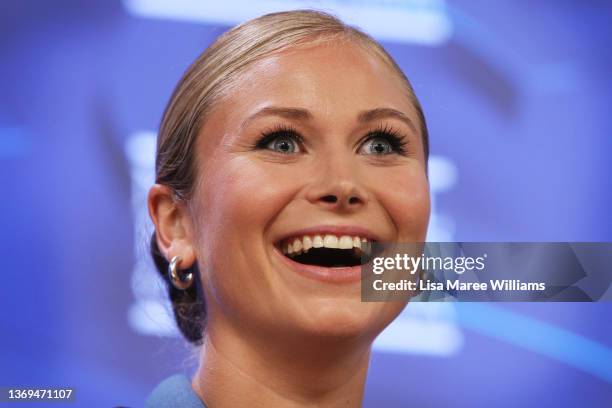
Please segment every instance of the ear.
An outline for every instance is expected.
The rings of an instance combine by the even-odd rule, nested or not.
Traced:
[[[175,256],[181,256],[181,261],[178,266],[181,269],[186,269],[192,266],[196,260],[195,244],[191,218],[187,208],[183,203],[177,202],[171,189],[164,185],[158,184],[154,184],[151,188],[148,195],[148,208],[150,216],[155,226],[157,243],[160,251],[169,262]]]

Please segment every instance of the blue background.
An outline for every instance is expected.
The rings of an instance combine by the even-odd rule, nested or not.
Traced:
[[[230,25],[145,17],[118,1],[23,1],[0,5],[0,249],[3,276],[0,291],[0,386],[76,386],[77,406],[141,405],[147,393],[163,378],[178,371],[191,372],[196,361],[190,348],[155,316],[147,322],[142,318],[163,306],[154,274],[143,260],[142,189],[152,157],[149,145],[172,89],[189,63]],[[604,1],[456,1],[435,6],[452,23],[452,34],[438,45],[386,39],[381,40],[412,81],[429,121],[434,178],[441,187],[436,190],[432,238],[466,241],[612,241],[612,145],[610,111],[612,104],[612,4]],[[586,304],[463,304],[409,311],[375,348],[367,385],[365,406],[612,406],[612,303]],[[134,308],[145,303],[151,308]]]

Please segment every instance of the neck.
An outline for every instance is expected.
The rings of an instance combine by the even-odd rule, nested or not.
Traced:
[[[361,407],[370,352],[370,343],[365,341],[313,338],[284,338],[280,344],[270,342],[275,336],[270,336],[265,340],[256,336],[246,336],[229,327],[217,328],[210,324],[205,335],[199,368],[193,380],[193,388],[210,408],[219,408],[241,406],[279,406],[296,408],[305,406],[330,407]]]

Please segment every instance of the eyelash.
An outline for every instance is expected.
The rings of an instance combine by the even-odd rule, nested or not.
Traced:
[[[368,134],[360,140],[360,147],[367,142],[378,138],[385,139],[390,145],[394,153],[402,155],[407,155],[407,147],[408,143],[405,136],[392,127],[387,125],[382,125],[375,130],[368,132]],[[290,125],[280,124],[269,130],[262,132],[255,146],[256,149],[266,149],[269,143],[280,137],[287,137],[291,138],[299,145],[303,145],[304,141],[303,137],[299,134],[297,130]]]
[[[265,149],[269,143],[275,140],[275,139],[283,136],[291,138],[295,141],[300,145],[303,145],[304,141],[303,137],[298,133],[296,129],[288,125],[280,124],[269,130],[262,132],[258,141],[257,142],[255,147],[258,149]]]
[[[369,141],[379,138],[385,139],[391,146],[392,150],[396,153],[405,156],[408,152],[406,147],[408,144],[407,138],[398,131],[392,127],[387,125],[382,125],[377,129],[370,132],[361,140],[360,145],[362,145]]]

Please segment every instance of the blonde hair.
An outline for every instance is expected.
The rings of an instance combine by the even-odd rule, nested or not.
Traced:
[[[347,25],[332,15],[315,10],[297,10],[268,14],[238,25],[222,35],[197,58],[186,71],[175,89],[165,110],[158,135],[156,162],[156,182],[170,187],[178,200],[188,200],[191,196],[196,176],[195,151],[194,146],[208,112],[227,92],[231,91],[234,79],[250,65],[274,53],[293,47],[327,41],[347,41],[359,45],[389,66],[405,82],[407,94],[414,106],[420,119],[420,127],[426,162],[428,155],[428,137],[426,124],[422,109],[410,83],[392,57],[372,38],[358,29]],[[196,343],[201,342],[206,311],[200,288],[177,292],[170,283],[170,296],[178,326],[189,341]],[[154,260],[161,274],[167,279],[166,274],[168,263],[160,253],[153,234],[151,249]]]

